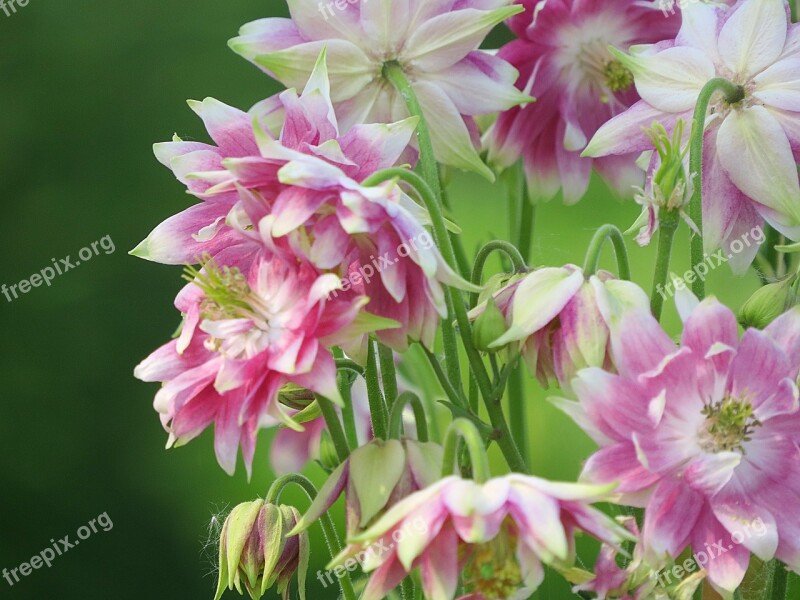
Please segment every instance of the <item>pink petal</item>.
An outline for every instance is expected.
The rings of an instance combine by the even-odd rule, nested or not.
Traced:
[[[662,564],[663,559],[669,557],[676,558],[688,544],[704,505],[704,498],[679,479],[665,478],[658,485],[646,509],[643,539],[649,556],[654,566]]]

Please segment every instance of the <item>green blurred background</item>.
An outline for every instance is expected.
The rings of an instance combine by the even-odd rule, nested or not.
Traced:
[[[13,569],[46,547],[105,511],[113,522],[113,530],[97,534],[12,587],[0,578],[0,598],[179,599],[211,599],[215,584],[213,551],[208,544],[216,513],[264,493],[273,477],[267,463],[268,433],[260,441],[253,480],[248,483],[241,465],[234,478],[227,477],[214,460],[211,431],[181,450],[164,451],[166,436],[151,405],[156,388],[133,380],[133,365],[168,338],[179,321],[171,303],[181,284],[180,270],[135,260],[126,253],[160,221],[189,205],[182,188],[152,157],[151,143],[169,139],[174,131],[189,139],[206,139],[202,125],[183,101],[211,96],[245,109],[280,88],[225,47],[244,22],[286,12],[282,2],[183,0],[123,2],[32,0],[8,18],[0,11],[0,192],[4,208],[2,283],[12,284],[109,234],[117,251],[101,255],[11,303],[0,297],[0,330],[3,334],[0,477],[0,568]],[[536,265],[580,262],[594,228],[608,221],[626,228],[639,213],[634,203],[614,200],[602,184],[594,184],[589,197],[572,209],[553,202],[539,208],[533,257]],[[574,479],[593,444],[545,401],[546,393],[528,381],[534,473],[558,479]],[[455,176],[450,193],[469,250],[492,236],[507,237],[509,222],[502,189],[466,175]],[[754,276],[732,282],[724,268],[711,275],[711,290],[736,307],[757,284]],[[630,244],[635,279],[649,286],[655,251]],[[677,242],[676,270],[684,270],[688,253],[685,230]],[[536,597],[567,598],[566,588],[549,582]],[[331,590],[323,591],[312,575],[310,599],[335,598]],[[317,536],[312,574],[327,560]],[[675,310],[668,303],[667,322],[675,326]],[[320,482],[322,471],[314,465],[307,473]],[[501,43],[506,32],[498,31],[491,43]],[[300,496],[284,496],[306,507]],[[498,473],[504,467],[494,456]]]

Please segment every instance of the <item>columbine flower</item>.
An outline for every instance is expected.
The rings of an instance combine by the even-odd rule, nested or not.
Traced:
[[[491,29],[506,18],[522,10],[509,0],[463,0],[458,3],[426,0],[374,0],[327,7],[316,0],[288,0],[292,19],[268,18],[245,25],[230,45],[237,52],[289,87],[304,88],[321,49],[328,49],[334,100],[344,131],[360,123],[387,123],[407,117],[409,113],[401,96],[383,75],[384,65],[393,63],[399,66],[411,82],[431,131],[436,158],[443,163],[475,171],[491,179],[493,173],[481,162],[475,147],[477,128],[472,117],[507,109],[529,99],[513,86],[518,73],[506,62],[477,48]]]
[[[508,23],[518,38],[501,49],[499,55],[520,70],[518,85],[537,98],[537,103],[509,110],[501,115],[487,137],[489,161],[506,168],[522,155],[531,197],[548,200],[562,188],[565,202],[574,204],[586,193],[592,166],[625,197],[629,195],[631,186],[641,182],[641,175],[635,167],[636,153],[628,152],[622,155],[594,160],[580,159],[580,153],[603,122],[623,111],[637,100],[631,72],[608,51],[609,44],[624,50],[635,44],[654,42],[673,37],[678,29],[679,17],[664,18],[656,2],[628,0],[545,0],[521,0],[527,11],[512,18]]]
[[[262,259],[256,260],[247,277],[236,268],[218,267],[210,261],[201,272],[191,271],[194,279],[179,295],[175,305],[185,316],[180,336],[155,352],[136,368],[135,376],[144,381],[165,383],[155,397],[155,406],[170,437],[169,445],[183,445],[198,435],[213,422],[215,426],[215,449],[219,463],[230,474],[234,473],[238,446],[242,447],[246,468],[250,474],[258,430],[272,417],[298,429],[278,400],[281,389],[290,382],[340,403],[334,361],[328,349],[346,337],[366,299],[330,300],[327,295],[341,286],[335,275],[321,275],[309,265]]]
[[[349,535],[360,534],[387,510],[412,493],[432,485],[440,479],[443,459],[443,449],[440,445],[429,442],[420,442],[405,438],[401,440],[375,440],[354,450],[345,462],[334,471],[319,492],[312,505],[297,525],[295,531],[304,531],[309,527],[336,502],[343,492],[346,498],[347,530]]]
[[[314,72],[301,97],[292,88],[257,104],[247,113],[210,98],[202,102],[190,101],[190,106],[202,119],[216,145],[183,141],[176,136],[172,142],[156,144],[153,149],[159,161],[172,170],[176,177],[188,187],[188,192],[204,201],[164,221],[131,253],[145,259],[167,264],[195,264],[198,257],[208,254],[213,257],[224,250],[226,258],[220,262],[236,262],[229,257],[240,258],[252,255],[260,246],[230,228],[226,220],[230,212],[241,201],[236,185],[258,189],[262,202],[269,206],[289,187],[280,183],[276,174],[285,161],[267,160],[261,156],[254,126],[260,135],[274,138],[285,148],[315,156],[339,166],[346,175],[360,182],[377,171],[395,165],[404,154],[418,121],[411,118],[392,124],[356,125],[342,136],[330,103],[330,87],[323,52],[318,58]]]
[[[419,568],[425,597],[440,600],[453,600],[461,576],[469,598],[499,600],[528,598],[542,582],[544,575],[543,563],[558,568],[567,568],[575,558],[574,534],[579,528],[605,542],[618,545],[627,535],[623,529],[588,504],[602,498],[612,487],[547,482],[535,477],[513,474],[481,484],[451,476],[410,496],[392,508],[365,533],[351,539],[350,545],[334,563],[361,554],[365,571],[374,571],[361,600],[377,600],[386,596],[414,569]]]
[[[307,534],[290,537],[286,536],[299,520],[299,512],[293,507],[276,505],[257,500],[236,506],[226,520],[220,537],[219,564],[219,579],[215,600],[219,600],[226,589],[242,591],[242,583],[253,600],[259,600],[269,588],[276,584],[278,592],[284,600],[290,598],[290,585],[293,574],[297,574],[300,600],[305,600],[305,579],[309,561],[310,545]]]
[[[602,448],[586,463],[583,479],[594,482],[619,481],[620,502],[647,507],[643,533],[647,562],[657,567],[680,554],[690,543],[695,552],[713,553],[705,566],[710,582],[728,599],[743,579],[751,551],[763,561],[776,557],[800,571],[800,513],[795,500],[800,492],[800,416],[796,381],[800,367],[800,307],[782,316],[763,331],[748,329],[740,342],[734,313],[711,298],[699,304],[688,291],[678,306],[685,320],[681,348],[677,347],[649,313],[638,311],[610,312],[612,352],[619,375],[592,368],[580,371],[572,386],[581,403],[557,401]]]
[[[598,296],[604,297],[608,294],[633,307],[647,307],[648,301],[643,291],[632,283],[615,279],[610,273],[601,272],[586,280],[583,271],[574,264],[559,268],[552,267],[537,269],[529,274],[514,280],[493,296],[493,301],[506,320],[506,331],[489,344],[489,348],[499,349],[509,344],[518,344],[531,372],[546,386],[555,379],[562,388],[568,390],[572,379],[577,371],[584,367],[611,365],[608,353],[608,328],[598,307]],[[471,319],[479,319],[486,307],[486,302],[470,312]]]
[[[798,26],[789,23],[786,4],[781,0],[742,0],[731,8],[694,2],[683,9],[683,23],[676,40],[632,50],[632,55],[614,53],[633,74],[641,101],[603,126],[583,153],[591,157],[626,154],[648,150],[648,140],[642,129],[657,119],[670,130],[678,117],[691,123],[692,113],[702,87],[712,78],[722,77],[741,87],[742,99],[730,105],[722,98],[715,99],[706,122],[703,177],[703,220],[706,251],[712,253],[721,247],[732,256],[732,268],[741,272],[750,265],[758,249],[756,245],[741,253],[729,252],[729,244],[743,233],[767,222],[792,240],[800,238],[800,184],[793,152],[800,152],[800,96],[793,73],[800,67],[800,53],[796,42]]]

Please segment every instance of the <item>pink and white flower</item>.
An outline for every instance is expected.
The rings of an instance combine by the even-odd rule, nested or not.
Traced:
[[[346,339],[354,328],[363,333],[356,319],[367,299],[329,300],[330,292],[339,288],[340,282],[333,274],[321,275],[309,265],[259,257],[246,276],[237,268],[219,267],[210,262],[178,296],[176,306],[185,316],[180,336],[159,349],[137,366],[135,374],[140,380],[162,382],[163,386],[156,395],[154,404],[170,437],[168,445],[184,445],[214,422],[216,455],[221,466],[231,475],[235,469],[237,452],[241,444],[246,467],[250,474],[258,430],[278,420],[299,429],[277,399],[281,389],[290,382],[342,404],[337,387],[335,363],[328,348]]]
[[[489,153],[489,162],[503,168],[510,166],[522,155],[531,199],[549,200],[561,189],[565,203],[573,204],[585,195],[593,166],[624,198],[630,196],[632,185],[641,184],[642,174],[635,166],[636,153],[632,152],[591,160],[579,157],[588,141],[603,123],[622,112],[638,100],[631,74],[608,50],[609,45],[624,49],[634,45],[655,42],[674,37],[678,29],[679,17],[664,17],[657,2],[630,0],[520,0],[526,11],[511,18],[508,23],[518,38],[502,48],[497,56],[513,64],[521,73],[517,85],[538,99],[534,104],[512,108],[501,114],[485,140]]]
[[[646,294],[635,284],[614,278],[610,273],[601,272],[586,279],[584,272],[574,264],[559,268],[551,267],[537,269],[523,277],[515,280],[494,294],[493,299],[506,320],[507,330],[488,346],[499,349],[511,343],[519,348],[531,371],[545,387],[555,380],[564,390],[569,390],[572,379],[579,370],[588,366],[611,367],[608,328],[598,306],[598,297],[610,295],[633,308],[646,309],[648,302]],[[485,302],[470,313],[472,319],[477,319],[486,307]]]
[[[584,152],[586,156],[626,155],[652,149],[643,128],[658,120],[670,131],[679,117],[689,123],[701,89],[712,79],[720,76],[741,87],[743,98],[732,105],[722,97],[714,99],[706,122],[703,175],[702,179],[704,240],[708,254],[724,247],[727,254],[733,254],[732,267],[739,272],[747,269],[758,250],[757,245],[739,254],[728,252],[731,241],[766,222],[791,239],[800,239],[800,187],[796,164],[800,151],[800,95],[795,74],[800,67],[800,26],[789,22],[787,4],[782,0],[741,0],[732,7],[693,2],[683,9],[683,23],[676,38],[653,45],[631,49],[631,54],[614,53],[633,74],[637,90],[642,99],[627,111],[608,122],[599,130]]]
[[[705,566],[710,583],[728,599],[743,580],[751,552],[764,561],[777,557],[794,570],[800,570],[800,514],[796,500],[800,491],[800,416],[797,381],[800,364],[800,307],[785,314],[764,330],[748,329],[740,341],[735,314],[712,298],[699,303],[688,293],[678,304],[685,324],[679,348],[648,313],[641,311],[610,311],[612,355],[619,375],[591,367],[580,372],[571,386],[580,401],[554,400],[602,447],[586,463],[582,479],[596,483],[619,481],[620,502],[646,508],[643,536],[647,561],[656,568],[691,545],[696,552],[714,548],[715,555]]]
[[[409,113],[402,97],[383,75],[384,64],[398,63],[412,84],[431,132],[436,158],[442,163],[477,172],[492,180],[492,173],[481,160],[476,149],[478,133],[474,117],[507,109],[529,99],[513,86],[518,72],[503,60],[477,48],[492,28],[521,9],[510,0],[374,0],[324,5],[315,0],[287,0],[292,19],[266,18],[247,24],[230,43],[232,49],[287,86],[303,90],[321,50],[327,49],[335,105],[344,131],[363,123],[388,123],[406,118]]]
[[[629,537],[626,531],[588,503],[601,500],[613,487],[550,482],[536,477],[513,474],[481,484],[452,476],[409,496],[393,507],[366,532],[351,539],[351,543],[333,564],[367,550],[363,569],[373,572],[361,600],[378,600],[385,597],[414,569],[419,568],[425,597],[437,600],[454,600],[461,574],[470,598],[487,600],[528,598],[544,579],[543,563],[559,568],[569,568],[575,556],[574,535],[577,530],[582,530],[607,543],[617,545]],[[367,551],[377,547],[388,550],[377,552]]]

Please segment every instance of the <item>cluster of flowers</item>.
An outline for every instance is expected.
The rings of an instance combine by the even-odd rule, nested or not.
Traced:
[[[337,3],[337,11],[320,11],[317,0],[288,0],[291,18],[267,18],[245,26],[229,46],[289,89],[244,112],[212,99],[189,104],[204,122],[213,143],[174,141],[155,145],[156,156],[200,202],[160,224],[132,253],[145,259],[184,267],[187,283],[174,302],[183,319],[177,335],[135,368],[138,379],[162,383],[154,402],[172,447],[186,444],[213,424],[217,462],[233,475],[240,450],[250,477],[259,430],[280,426],[270,454],[275,472],[296,473],[317,457],[330,475],[305,514],[277,502],[283,485],[291,481],[311,485],[298,474],[279,479],[267,498],[234,508],[221,535],[218,599],[228,587],[260,598],[274,583],[286,599],[295,573],[304,599],[309,547],[306,531],[344,494],[347,506],[347,544],[330,563],[335,567],[356,556],[370,576],[362,600],[379,600],[400,586],[417,586],[431,600],[527,599],[544,580],[544,564],[563,574],[583,594],[631,600],[690,598],[704,578],[727,599],[742,584],[752,554],[764,561],[776,559],[800,573],[800,309],[783,294],[780,309],[740,336],[736,315],[713,298],[701,299],[684,289],[675,299],[684,325],[679,345],[660,326],[654,300],[628,279],[623,240],[615,240],[621,272],[596,271],[601,235],[585,265],[528,269],[524,265],[483,287],[459,273],[451,240],[459,229],[442,217],[436,163],[469,170],[491,179],[521,161],[528,203],[557,195],[572,204],[584,197],[593,167],[614,189],[644,205],[639,243],[648,243],[658,227],[674,230],[682,213],[708,253],[724,249],[743,232],[769,225],[780,237],[800,239],[800,185],[795,161],[800,154],[800,26],[792,24],[784,0],[740,0],[736,4],[693,2],[666,16],[657,1],[625,0],[377,0]],[[485,445],[496,439],[512,471],[526,471],[500,408],[505,385],[520,356],[544,386],[558,385],[565,397],[550,399],[599,444],[577,483],[553,483],[522,472],[490,477]],[[399,391],[393,361],[417,342],[425,348],[455,416],[443,444],[428,440],[427,421],[438,418],[409,385]],[[658,573],[689,548],[701,549],[754,522],[761,532],[709,561],[698,575],[667,585]],[[576,532],[583,531],[605,544],[594,573],[574,569]],[[472,379],[485,402],[490,424],[462,390],[453,319],[465,347]],[[644,509],[643,521],[613,520],[591,505],[603,501]],[[479,49],[487,34],[504,20],[517,38],[496,53]],[[748,269],[760,249],[756,244],[730,261],[734,272]],[[443,369],[434,353],[440,329],[447,361]],[[635,542],[634,559],[621,568],[616,558]],[[702,198],[698,214],[683,212],[692,196]],[[688,152],[689,139],[698,139],[704,160]],[[347,576],[340,581],[345,600],[355,599]],[[460,460],[458,437],[463,437],[471,460]],[[414,406],[415,425],[402,419],[408,402]],[[722,97],[709,97],[709,86],[721,80]],[[398,257],[373,273],[376,257]],[[345,370],[366,374],[366,384],[345,376]],[[428,183],[409,169],[418,163]]]

